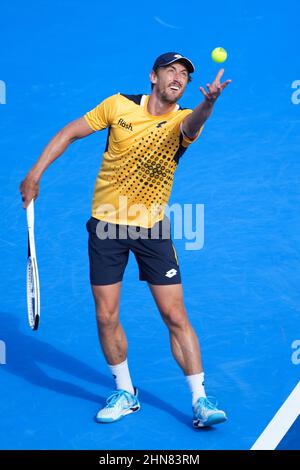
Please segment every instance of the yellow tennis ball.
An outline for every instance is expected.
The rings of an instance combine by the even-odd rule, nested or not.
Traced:
[[[221,47],[218,47],[214,49],[211,54],[212,60],[217,63],[221,63],[227,60],[227,53],[225,49]]]

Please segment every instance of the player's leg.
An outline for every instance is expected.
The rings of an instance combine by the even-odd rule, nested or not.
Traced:
[[[127,357],[127,349],[128,349],[126,336],[119,319],[119,306],[120,300],[121,282],[109,285],[92,285],[92,290],[94,298],[95,304],[98,333],[100,344],[105,357],[108,364],[113,365],[119,364],[125,361]]]
[[[92,289],[95,302],[98,331],[100,343],[105,357],[116,383],[116,391],[111,394],[107,401],[107,405],[100,409],[96,416],[96,420],[103,423],[114,422],[126,415],[139,410],[140,406],[137,396],[137,390],[133,387],[128,367],[127,358],[127,341],[125,333],[119,319],[119,309],[121,282],[115,283],[116,284],[100,286],[92,285]]]
[[[97,413],[96,420],[100,422],[113,422],[134,411],[139,409],[137,393],[132,384],[127,361],[127,339],[119,318],[119,310],[121,283],[128,259],[129,250],[125,240],[120,240],[116,238],[104,238],[99,235],[99,220],[92,218],[86,223],[89,234],[89,246],[90,278],[95,304],[99,339],[103,352],[116,384],[116,391],[108,398],[106,406]],[[102,226],[100,228],[103,235]]]
[[[193,421],[194,427],[201,427],[226,420],[225,412],[219,410],[206,397],[204,386],[204,376],[198,339],[190,323],[184,306],[180,270],[175,249],[167,232],[163,233],[163,227],[161,222],[158,227],[159,237],[155,239],[151,237],[138,239],[131,243],[131,248],[135,255],[139,266],[140,279],[147,281],[163,319],[168,327],[173,355],[184,373],[192,393],[192,397],[194,417]]]
[[[199,344],[196,334],[188,318],[183,301],[183,292],[181,284],[165,285],[157,285],[149,284],[149,286],[157,306],[164,321],[169,330],[171,347],[172,352],[175,359],[186,375],[200,374],[203,370]]]
[[[204,376],[198,339],[190,323],[184,306],[182,288],[182,284],[164,285],[155,285],[149,284],[153,296],[163,319],[168,328],[170,336],[171,348],[175,359],[184,372],[192,393],[193,417],[193,427],[199,428],[216,424],[223,422],[227,419],[224,411],[217,408],[217,403],[207,399],[204,387]]]
[[[176,360],[186,375],[199,374],[203,371],[198,340],[188,318],[183,302],[183,296],[180,272],[176,252],[168,231],[164,232],[163,222],[157,223],[157,239],[152,238],[150,233],[148,238],[141,238],[132,241],[130,246],[137,260],[139,268],[140,279],[148,282],[150,288],[160,312],[170,332],[171,349]]]
[[[125,334],[119,320],[119,308],[121,283],[128,259],[129,250],[125,240],[119,240],[117,237],[116,226],[96,219],[92,217],[87,223],[87,229],[89,233],[88,248],[89,253],[90,279],[95,302],[98,330],[100,342],[102,349],[108,364],[113,365],[119,364],[125,360],[127,355],[127,343]]]

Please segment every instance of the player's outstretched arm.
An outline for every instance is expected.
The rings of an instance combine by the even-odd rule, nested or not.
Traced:
[[[206,84],[207,90],[202,87],[199,88],[204,97],[204,101],[197,106],[193,111],[193,112],[186,117],[183,122],[183,130],[186,135],[192,139],[195,138],[201,128],[210,115],[212,111],[215,102],[225,88],[232,80],[227,80],[223,83],[219,83],[224,72],[224,69],[220,69],[212,84]]]
[[[36,199],[38,197],[40,180],[42,175],[49,165],[60,156],[61,156],[68,146],[75,141],[91,134],[95,131],[91,128],[83,117],[81,117],[73,121],[60,130],[49,142],[45,148],[37,161],[30,170],[25,178],[21,183],[19,188],[22,196],[23,203],[23,207],[26,208],[32,199]]]

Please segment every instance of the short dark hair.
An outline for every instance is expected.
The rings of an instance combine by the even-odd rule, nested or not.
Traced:
[[[192,77],[190,73],[188,71],[188,79],[187,83],[190,83],[192,81]],[[162,67],[158,67],[155,69],[153,69],[153,73],[154,72],[157,74],[158,69]],[[153,89],[154,85],[151,81],[151,89]]]

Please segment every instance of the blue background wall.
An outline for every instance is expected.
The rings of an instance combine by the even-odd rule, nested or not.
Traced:
[[[299,34],[299,2],[289,0],[283,5],[272,2],[215,1],[211,4],[192,0],[185,5],[177,0],[150,4],[136,1],[105,3],[94,0],[35,2],[10,1],[1,5],[0,24],[1,58],[0,77],[7,85],[7,103],[0,106],[1,196],[0,204],[1,294],[0,339],[6,342],[7,364],[0,366],[0,449],[249,449],[297,383],[300,365],[291,363],[291,341],[299,339],[300,263],[299,247],[300,106],[291,103],[292,81],[300,79],[298,42]],[[21,207],[18,185],[47,142],[63,125],[80,116],[112,93],[150,93],[149,72],[156,56],[166,51],[177,50],[194,60],[197,70],[181,102],[181,106],[194,107],[202,99],[198,87],[212,80],[219,68],[210,58],[210,51],[218,45],[229,50],[224,76],[233,80],[218,102],[201,138],[185,154],[178,168],[171,202],[205,204],[205,243],[202,251],[185,251],[185,239],[176,242],[182,272],[186,307],[201,341],[208,393],[216,395],[229,416],[228,424],[198,433],[191,428],[191,406],[188,388],[170,353],[167,333],[145,284],[138,282],[135,261],[130,259],[122,290],[121,317],[129,339],[129,361],[135,384],[140,390],[142,411],[112,426],[97,425],[92,417],[113,388],[113,383],[99,349],[88,277],[87,238],[85,223],[89,216],[93,187],[106,137],[104,131],[74,144],[44,175],[36,208],[36,240],[40,273],[42,310],[41,327],[33,334],[26,325],[25,272],[27,241],[25,214]]]

